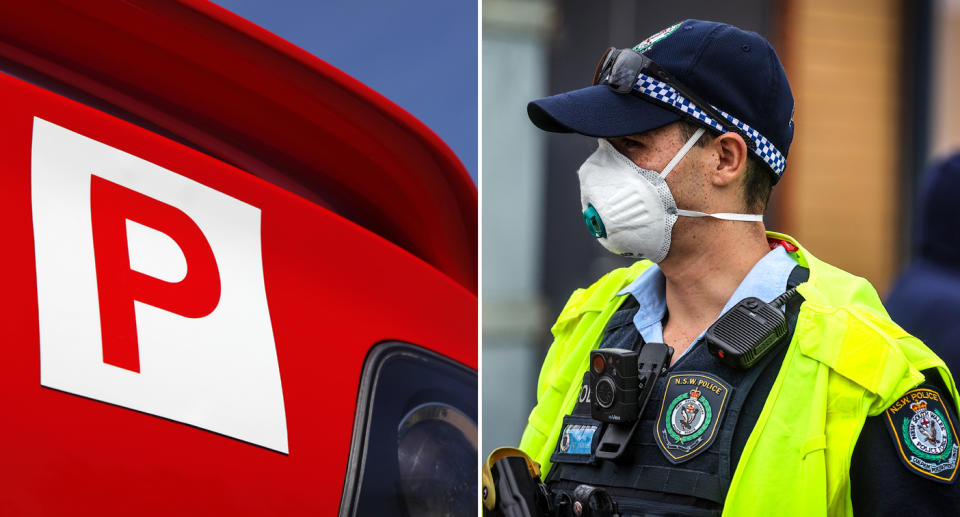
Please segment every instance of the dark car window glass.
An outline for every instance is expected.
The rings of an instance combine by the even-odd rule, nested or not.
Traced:
[[[372,350],[365,363],[358,395],[357,415],[340,516],[468,516],[477,514],[477,376],[476,372],[440,355],[409,344],[391,342],[378,345]]]

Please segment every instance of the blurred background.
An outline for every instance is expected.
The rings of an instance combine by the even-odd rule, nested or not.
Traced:
[[[637,2],[633,0],[483,0],[482,5],[482,302],[482,414],[483,458],[495,447],[517,444],[533,403],[539,366],[551,340],[549,329],[572,290],[592,283],[606,271],[630,263],[605,251],[582,226],[576,170],[596,145],[584,136],[547,134],[535,129],[526,116],[526,103],[532,99],[589,85],[599,56],[609,46],[630,47],[659,30],[689,17],[721,21],[760,33],[773,44],[787,72],[796,101],[796,130],[783,179],[774,189],[766,218],[766,228],[791,234],[819,258],[871,281],[883,298],[910,257],[917,192],[928,162],[960,148],[960,0],[753,0],[661,2]]]

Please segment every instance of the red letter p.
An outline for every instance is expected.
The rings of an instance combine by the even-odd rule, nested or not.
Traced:
[[[103,362],[140,373],[138,340],[134,300],[189,318],[199,318],[210,314],[219,304],[221,285],[216,260],[209,243],[196,223],[179,209],[92,174],[90,192],[94,250],[101,322]],[[127,219],[161,232],[173,239],[183,253],[187,266],[186,276],[180,282],[169,282],[131,269],[127,235]]]

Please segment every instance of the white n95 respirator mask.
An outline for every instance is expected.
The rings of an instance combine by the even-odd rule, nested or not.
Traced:
[[[665,178],[695,144],[705,131],[701,128],[694,133],[660,173],[642,168],[618,151],[605,139],[598,139],[598,148],[583,164],[578,171],[584,220],[588,229],[607,250],[620,255],[635,258],[646,258],[658,264],[666,257],[670,247],[672,230],[678,216],[705,217],[741,221],[762,221],[762,214],[708,213],[678,209],[666,182]]]

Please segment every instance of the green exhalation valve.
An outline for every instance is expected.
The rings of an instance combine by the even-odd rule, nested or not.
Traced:
[[[591,203],[583,212],[584,220],[588,230],[595,238],[603,238],[607,236],[603,223],[598,213]]]

